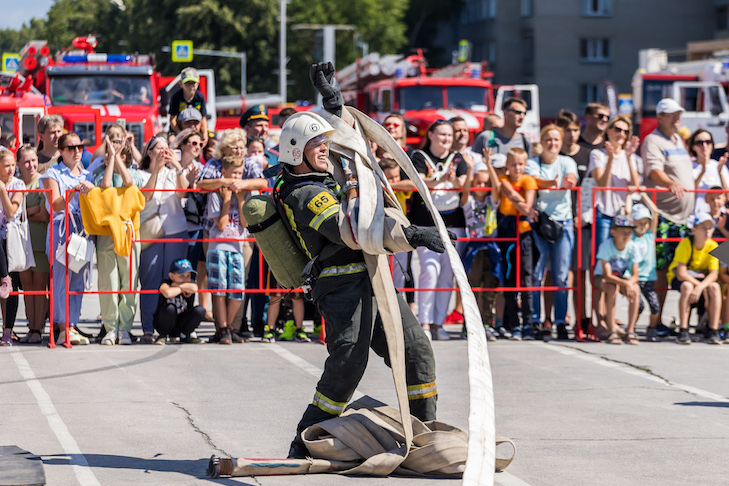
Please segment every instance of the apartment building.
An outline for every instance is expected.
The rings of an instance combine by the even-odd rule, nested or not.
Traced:
[[[467,38],[472,44],[471,61],[489,60],[495,74],[494,81],[501,84],[522,83],[537,83],[540,89],[542,116],[553,117],[560,108],[568,108],[581,114],[585,103],[602,100],[602,85],[607,81],[614,83],[620,93],[631,93],[631,80],[638,66],[638,54],[641,49],[650,48],[666,49],[671,53],[685,52],[687,42],[729,37],[729,0],[464,0],[461,14],[442,27],[437,41],[444,46],[457,46],[458,40]]]

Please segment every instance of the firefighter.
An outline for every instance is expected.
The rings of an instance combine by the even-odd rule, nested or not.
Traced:
[[[308,453],[300,433],[309,426],[334,417],[342,413],[364,373],[370,347],[389,364],[385,335],[373,296],[373,291],[362,251],[348,248],[341,239],[339,228],[339,198],[345,192],[354,188],[356,182],[349,182],[343,189],[332,177],[329,156],[329,137],[334,131],[330,124],[318,115],[307,111],[291,116],[284,125],[280,138],[280,161],[284,165],[275,186],[275,197],[283,208],[302,249],[310,260],[307,290],[324,319],[329,354],[312,402],[307,408],[297,427],[297,433],[289,452],[289,458],[304,458]],[[430,342],[404,299],[398,294],[405,343],[406,377],[411,414],[424,421],[435,420],[436,411],[435,362]],[[411,246],[424,246],[443,253],[445,247],[435,229],[410,226],[404,231]]]

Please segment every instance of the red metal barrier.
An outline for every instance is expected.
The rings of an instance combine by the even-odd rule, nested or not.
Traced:
[[[594,270],[596,262],[596,250],[595,245],[597,208],[596,207],[596,191],[611,192],[646,193],[652,194],[652,199],[655,205],[656,198],[656,194],[661,193],[670,193],[670,189],[640,187],[633,191],[628,188],[602,187],[597,186],[593,188],[592,197],[592,202],[593,222],[591,230],[591,261],[590,276]],[[729,194],[729,191],[721,189],[694,189],[683,191],[687,194],[697,194],[716,193]],[[680,237],[666,238],[660,238],[656,237],[655,243],[677,243],[685,239]],[[590,326],[593,326],[592,320],[595,303],[591,301],[591,310],[589,314]],[[711,238],[719,243],[728,239],[723,237],[715,238]],[[667,288],[656,288],[655,290],[661,292],[666,292],[672,289]],[[593,290],[593,298],[594,296],[594,288]]]
[[[49,344],[50,349],[56,347],[54,336],[53,323],[52,319],[54,302],[53,293],[53,262],[54,258],[50,257],[49,262],[50,267],[49,274],[49,290],[45,291],[29,291],[25,290],[17,291],[11,291],[9,295],[16,295],[20,296],[25,295],[47,295],[49,299],[50,331]],[[44,193],[51,194],[51,189],[26,189],[22,190],[8,190],[7,193]],[[54,237],[52,229],[53,213],[53,209],[52,204],[50,204],[49,219],[49,224],[51,229],[50,234],[50,246],[52,252],[53,246],[53,239]],[[32,247],[30,251],[32,252]]]

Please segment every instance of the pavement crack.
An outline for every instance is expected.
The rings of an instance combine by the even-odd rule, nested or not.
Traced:
[[[232,459],[232,456],[223,450],[216,446],[212,439],[208,434],[198,427],[194,421],[190,412],[186,408],[175,402],[170,402],[177,408],[185,413],[187,421],[191,428],[200,435],[210,448],[227,457]]]
[[[554,343],[555,346],[558,346],[585,354],[609,362],[626,366],[642,372],[656,379],[661,381],[674,390],[679,390],[694,397],[702,397],[702,393],[697,393],[690,387],[672,381],[654,372],[649,367],[634,364],[629,362],[616,359],[600,354],[591,352],[577,347],[564,344],[560,344]],[[716,394],[712,394],[712,399],[723,402],[729,402],[729,398]]]

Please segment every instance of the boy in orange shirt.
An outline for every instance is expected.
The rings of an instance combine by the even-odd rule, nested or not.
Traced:
[[[492,183],[492,198],[500,200],[497,216],[499,232],[499,237],[516,237],[517,227],[520,235],[520,284],[525,287],[532,287],[533,255],[533,235],[528,219],[536,216],[533,204],[538,185],[534,178],[524,173],[527,160],[527,152],[520,148],[510,148],[506,155],[506,165],[507,173],[498,177],[489,157],[484,157],[488,167]],[[504,308],[503,323],[501,327],[497,325],[497,331],[501,337],[507,337],[513,340],[534,340],[534,332],[532,318],[533,299],[531,291],[521,291],[521,309],[517,305],[517,292],[504,292]],[[500,242],[503,263],[505,286],[516,287],[516,258],[517,254],[516,241]],[[519,309],[522,315],[523,327],[518,318]],[[511,331],[512,335],[508,336],[507,329]]]

